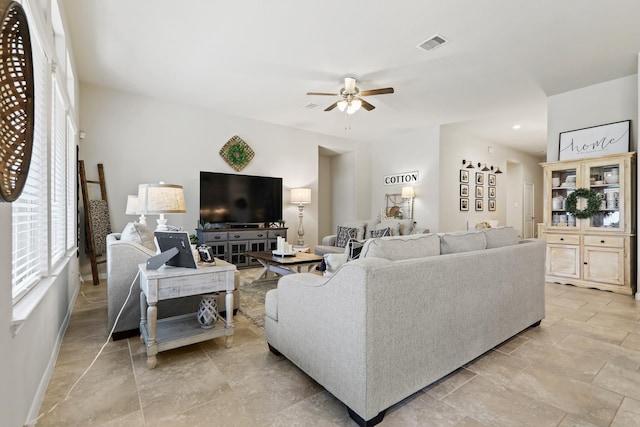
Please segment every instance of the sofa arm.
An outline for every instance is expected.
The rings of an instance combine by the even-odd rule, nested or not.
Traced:
[[[325,236],[322,240],[322,245],[325,246],[336,246],[337,235],[327,235],[329,236]]]

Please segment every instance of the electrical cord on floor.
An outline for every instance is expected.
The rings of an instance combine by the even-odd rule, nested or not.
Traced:
[[[82,277],[83,276],[79,274],[80,286],[80,294],[83,296],[84,300],[91,304],[96,304],[103,303],[106,301],[102,300],[98,301],[91,300],[85,295],[84,291],[84,287],[85,283],[86,283]]]
[[[45,413],[38,416],[34,422],[28,425],[35,425],[42,416],[47,415],[53,411],[57,408],[59,404],[67,400],[71,393],[77,385],[93,366],[103,351],[110,341],[113,333],[118,323],[118,321],[123,311],[131,296],[133,288],[140,273],[139,274],[139,270],[132,282],[127,296],[122,306],[117,315],[113,326],[108,336],[106,342],[102,346],[99,351],[90,364],[80,376],[73,384],[68,391],[64,397],[59,401],[50,409]]]

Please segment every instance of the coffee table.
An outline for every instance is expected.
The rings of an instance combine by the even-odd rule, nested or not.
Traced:
[[[274,273],[281,275],[285,275],[295,273],[308,272],[320,264],[323,258],[318,255],[300,252],[296,252],[294,256],[277,256],[268,251],[260,252],[248,252],[247,255],[257,260],[264,268],[255,280],[268,279],[272,279],[275,277]]]

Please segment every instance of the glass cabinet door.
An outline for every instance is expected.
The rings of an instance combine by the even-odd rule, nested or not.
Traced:
[[[623,215],[621,214],[624,202],[624,194],[621,190],[620,178],[624,171],[620,171],[623,166],[620,162],[613,162],[611,163],[598,163],[586,165],[585,187],[590,189],[596,192],[601,200],[600,211],[589,219],[588,228],[623,230]]]
[[[576,189],[578,176],[577,175],[577,168],[567,168],[565,169],[552,169],[550,172],[550,183],[551,187],[550,192],[551,197],[550,204],[551,209],[550,222],[547,226],[558,227],[566,227],[574,229],[580,225],[574,216],[566,212],[566,198]]]

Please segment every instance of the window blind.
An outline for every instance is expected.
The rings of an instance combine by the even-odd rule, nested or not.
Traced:
[[[21,298],[28,290],[34,286],[47,271],[47,187],[47,151],[48,95],[49,91],[48,64],[43,48],[33,33],[31,37],[32,46],[34,81],[35,116],[34,139],[30,169],[22,194],[12,205],[12,294],[14,302]]]
[[[67,239],[66,232],[67,221],[66,223],[67,181],[67,150],[66,125],[67,121],[66,108],[58,85],[54,82],[53,86],[54,90],[53,97],[53,136],[51,152],[51,187],[50,191],[51,245],[51,262],[54,266],[65,255]]]

